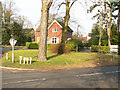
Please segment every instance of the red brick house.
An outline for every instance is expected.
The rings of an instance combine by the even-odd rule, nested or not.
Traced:
[[[49,23],[48,28],[48,33],[47,40],[47,44],[57,44],[61,42],[62,36],[64,25],[63,23],[59,22],[56,20],[52,21],[54,22]],[[39,42],[40,34],[40,26],[35,30],[37,31],[36,40],[37,44]],[[72,38],[72,32],[73,32],[70,28],[69,26],[68,29],[67,38]]]

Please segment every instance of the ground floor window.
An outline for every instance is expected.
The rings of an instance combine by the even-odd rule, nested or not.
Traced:
[[[59,42],[59,38],[57,37],[52,37],[51,39],[51,43],[54,44],[60,43]]]

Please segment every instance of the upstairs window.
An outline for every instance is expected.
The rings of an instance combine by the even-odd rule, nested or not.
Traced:
[[[58,32],[58,28],[52,28],[52,32]]]

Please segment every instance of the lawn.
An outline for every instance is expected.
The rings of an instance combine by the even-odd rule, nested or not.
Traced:
[[[114,65],[118,65],[118,63],[119,57],[116,55],[112,56],[112,55],[101,54],[95,53],[88,53],[72,52],[67,54],[63,54],[59,55],[52,53],[48,50],[47,55],[47,59],[49,60],[45,61],[38,61],[37,58],[38,54],[38,50],[15,50],[15,63],[13,64],[11,60],[11,53],[13,52],[9,51],[8,54],[9,58],[7,61],[5,55],[2,59],[2,65],[4,66],[15,67],[22,68],[26,68],[42,70],[55,70],[66,69],[77,68],[88,67],[105,66]],[[29,64],[19,64],[19,56],[28,57],[32,57],[33,60],[31,65]]]

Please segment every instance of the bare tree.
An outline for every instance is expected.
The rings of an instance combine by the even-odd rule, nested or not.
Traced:
[[[46,56],[47,58],[47,32],[48,28],[47,30],[48,24],[48,20],[49,10],[51,6],[52,2],[52,0],[42,0],[42,4],[41,15],[41,21],[40,34],[39,47],[39,49],[38,60],[42,61],[46,61],[47,60]]]
[[[108,46],[112,45],[111,44],[110,38],[112,37],[110,37],[111,33],[111,28],[112,18],[112,14],[113,2],[110,2],[110,0],[107,2],[105,0],[104,4],[106,15],[106,21],[107,27],[108,41]],[[108,14],[108,10],[109,8],[109,12]],[[109,13],[109,18],[108,16]]]

